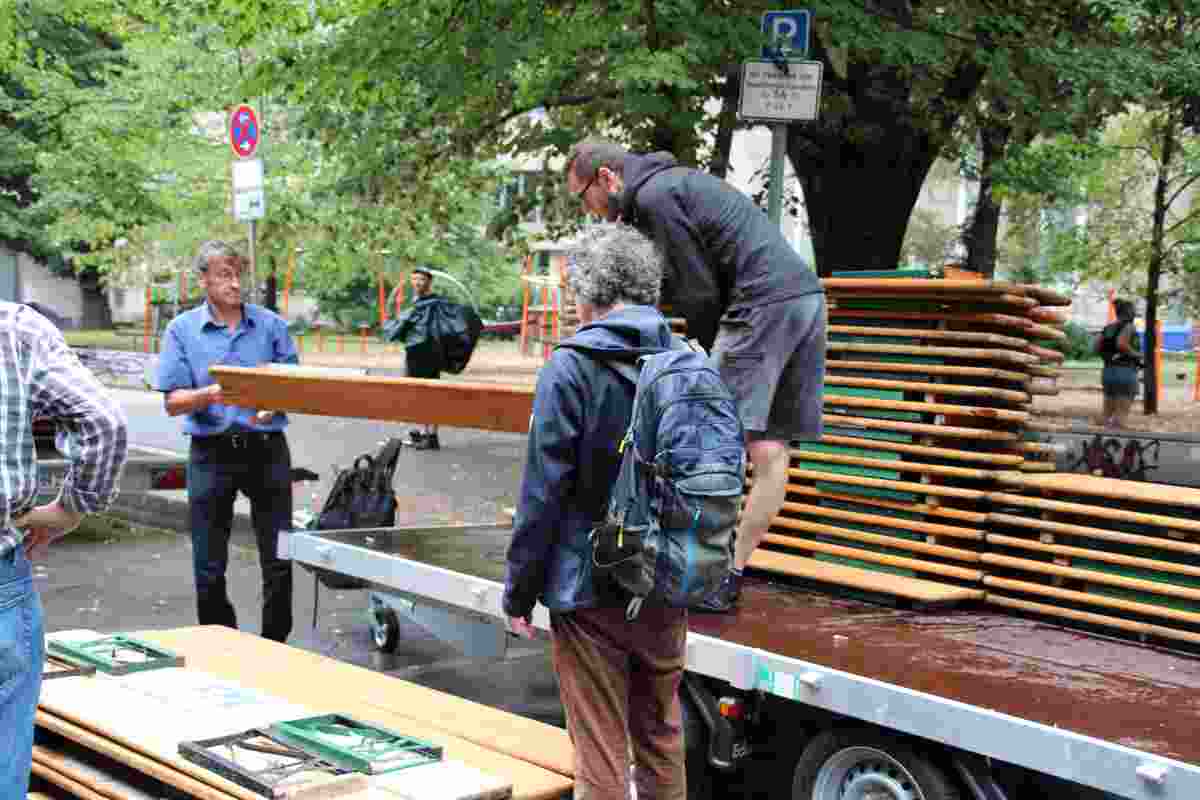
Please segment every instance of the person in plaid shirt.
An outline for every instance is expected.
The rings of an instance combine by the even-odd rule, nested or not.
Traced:
[[[41,604],[32,580],[31,560],[44,559],[51,543],[77,527],[85,514],[105,510],[114,499],[127,456],[127,422],[124,412],[111,395],[77,359],[54,324],[29,306],[0,301],[0,514],[4,515],[0,535],[0,726],[6,746],[0,747],[0,798],[25,798],[30,774],[35,711],[41,684],[44,642]],[[32,421],[40,417],[52,419],[66,438],[62,448],[71,463],[58,496],[46,505],[36,505],[38,480]]]

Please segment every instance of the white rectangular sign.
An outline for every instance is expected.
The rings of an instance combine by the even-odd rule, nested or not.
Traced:
[[[256,190],[261,190],[264,184],[264,167],[262,159],[253,159],[231,162],[232,170],[232,183],[234,192]]]
[[[262,188],[254,190],[242,191],[236,191],[233,196],[234,202],[234,215],[236,220],[241,222],[262,219],[265,213],[265,194]]]
[[[767,60],[752,60],[745,63],[743,67],[739,115],[742,119],[783,122],[816,120],[818,116],[822,70],[822,63],[817,61],[801,61],[779,62]]]

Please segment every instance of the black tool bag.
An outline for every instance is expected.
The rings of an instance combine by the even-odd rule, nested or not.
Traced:
[[[392,527],[396,521],[397,501],[392,486],[395,469],[402,442],[400,438],[393,438],[386,443],[377,455],[364,454],[357,457],[351,467],[340,471],[313,526],[317,530],[331,530]],[[335,589],[365,589],[369,584],[361,579],[305,564],[325,586]]]

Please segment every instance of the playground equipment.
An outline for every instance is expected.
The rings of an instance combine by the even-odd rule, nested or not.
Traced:
[[[541,343],[541,357],[546,359],[557,342],[573,333],[578,323],[576,308],[565,281],[566,267],[565,245],[555,242],[536,243],[524,260],[522,269],[523,299],[521,323],[520,350],[523,355],[531,355],[531,346]]]

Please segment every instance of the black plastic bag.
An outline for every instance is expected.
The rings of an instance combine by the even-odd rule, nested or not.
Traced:
[[[387,322],[382,329],[385,341],[403,342],[408,358],[419,358],[421,371],[445,371],[455,374],[462,372],[469,362],[483,328],[482,320],[471,306],[451,302],[437,295],[432,295],[419,300],[395,319]]]

